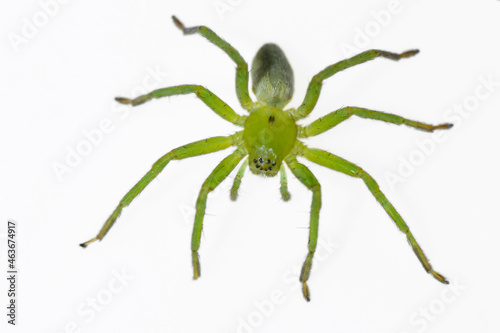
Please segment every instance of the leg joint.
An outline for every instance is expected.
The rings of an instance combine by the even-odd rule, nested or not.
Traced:
[[[321,184],[320,186],[319,182],[315,182],[317,183],[314,183],[308,187],[312,192],[321,192]]]

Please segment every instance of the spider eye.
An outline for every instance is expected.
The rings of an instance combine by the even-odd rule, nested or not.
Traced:
[[[256,163],[259,161],[256,159],[253,160],[255,164]]]

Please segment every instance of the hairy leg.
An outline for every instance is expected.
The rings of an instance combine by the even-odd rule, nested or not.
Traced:
[[[230,197],[232,201],[236,201],[236,200],[238,196],[238,191],[241,184],[241,181],[244,175],[245,171],[248,166],[248,159],[245,159],[237,173],[234,179],[233,185],[230,191]]]
[[[393,60],[397,60],[415,55],[420,51],[416,50],[410,50],[400,54],[379,50],[368,50],[352,57],[329,66],[313,77],[309,85],[302,105],[291,114],[297,119],[306,117],[313,109],[319,97],[322,84],[324,80],[345,69],[374,59],[378,57],[382,57]]]
[[[348,106],[330,113],[325,116],[320,118],[308,125],[304,127],[299,132],[299,137],[303,138],[318,135],[328,130],[354,115],[362,118],[378,120],[399,125],[403,124],[423,131],[430,132],[441,129],[450,129],[454,124],[446,123],[436,125],[432,125],[416,121],[410,120],[394,114],[371,110],[363,108]]]
[[[288,190],[287,179],[285,168],[283,164],[282,164],[280,168],[280,192],[283,200],[285,201],[289,201],[291,197],[291,196]]]
[[[200,246],[201,235],[208,193],[214,190],[230,173],[247,154],[246,150],[243,145],[240,145],[237,150],[220,162],[218,166],[211,173],[202,186],[197,200],[196,207],[195,223],[194,224],[192,236],[192,254],[193,274],[193,278],[197,279],[201,274],[198,251]]]
[[[310,218],[309,238],[308,245],[308,253],[305,261],[303,265],[299,279],[302,284],[302,289],[305,300],[310,301],[310,293],[307,285],[307,281],[310,275],[313,257],[316,249],[317,244],[319,220],[319,213],[321,206],[321,188],[319,183],[316,178],[306,166],[298,162],[297,161],[294,154],[290,154],[284,159],[292,172],[308,189],[312,191],[312,200]]]
[[[250,97],[248,88],[249,84],[249,80],[248,65],[238,51],[228,43],[222,39],[209,28],[205,26],[185,27],[181,21],[174,16],[172,16],[175,25],[187,35],[198,33],[224,51],[237,65],[236,72],[236,92],[240,103],[245,110],[250,110],[254,104]]]
[[[400,215],[382,192],[374,179],[362,169],[356,165],[348,161],[330,153],[322,150],[309,148],[301,144],[297,149],[297,154],[304,157],[313,162],[329,168],[363,180],[372,194],[396,224],[400,230],[405,234],[414,252],[426,271],[441,283],[449,284],[446,278],[434,270],[417,242],[411,232],[409,228]]]
[[[241,131],[235,134],[227,137],[215,137],[194,142],[175,149],[171,151],[162,157],[153,165],[151,169],[122,199],[111,215],[108,218],[97,236],[79,245],[85,248],[91,243],[98,240],[102,240],[107,233],[111,228],[121,213],[123,209],[131,203],[133,199],[139,195],[144,189],[165,167],[171,160],[177,160],[201,155],[225,149],[237,145],[241,142]]]
[[[182,85],[159,89],[133,99],[121,97],[116,97],[115,100],[123,104],[131,104],[133,107],[144,103],[152,99],[193,93],[216,113],[224,119],[238,126],[243,126],[247,117],[238,115],[234,110],[213,93],[209,90],[199,85]]]

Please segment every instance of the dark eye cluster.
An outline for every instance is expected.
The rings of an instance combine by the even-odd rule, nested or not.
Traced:
[[[268,159],[266,160],[262,159],[264,158],[260,158],[258,159],[256,158],[252,161],[254,162],[257,169],[265,171],[271,171],[274,166],[276,165],[276,161],[272,161]]]

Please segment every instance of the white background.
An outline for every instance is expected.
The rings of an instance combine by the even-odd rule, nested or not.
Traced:
[[[0,8],[0,115],[0,177],[1,265],[6,272],[6,220],[17,220],[18,268],[18,326],[6,325],[7,286],[5,277],[0,284],[1,331],[20,332],[498,332],[499,294],[498,246],[499,162],[498,156],[500,87],[496,84],[490,93],[481,83],[481,78],[500,82],[498,34],[500,30],[500,9],[498,1],[400,1],[395,12],[378,24],[374,15],[391,7],[388,1],[186,1],[69,1],[65,3],[42,1],[2,1]],[[299,106],[310,78],[326,66],[349,56],[340,45],[358,45],[360,50],[376,48],[397,52],[419,47],[420,55],[396,63],[381,58],[341,73],[325,82],[317,107],[304,124],[348,104],[386,111],[437,125],[453,115],[455,127],[445,133],[427,156],[416,143],[433,138],[432,134],[376,121],[352,118],[326,134],[307,140],[309,146],[326,149],[367,169],[401,213],[437,271],[449,278],[455,288],[443,286],[425,273],[405,239],[361,181],[306,162],[322,184],[323,202],[320,220],[321,249],[310,282],[312,301],[307,304],[293,282],[306,253],[311,193],[289,174],[291,202],[280,200],[278,179],[265,179],[246,173],[237,203],[228,199],[233,173],[209,199],[200,253],[203,276],[196,283],[191,279],[190,242],[194,203],[201,183],[228,151],[171,163],[124,212],[106,238],[84,250],[77,245],[95,235],[127,190],[165,153],[182,144],[212,136],[232,134],[237,128],[217,116],[193,96],[181,96],[155,101],[136,108],[117,108],[114,96],[130,96],[147,80],[154,88],[189,83],[203,84],[243,115],[234,92],[234,63],[222,52],[199,36],[184,36],[170,21],[174,13],[188,26],[206,24],[235,47],[249,63],[261,44],[274,41],[285,51],[295,71],[296,93],[289,107]],[[92,132],[107,118],[112,127],[75,166],[58,178],[53,168],[87,140],[84,132]],[[385,178],[411,157],[419,164],[392,187]],[[462,115],[455,114],[452,107],[476,100],[477,91],[489,94]],[[155,84],[148,71],[156,69],[163,73]],[[40,27],[23,37],[27,25],[35,23]],[[270,305],[271,294],[280,294],[277,304]],[[124,283],[115,278],[118,273],[128,276]],[[17,46],[11,38],[27,38]],[[42,4],[58,4],[44,11]],[[361,30],[371,34],[362,41]]]

